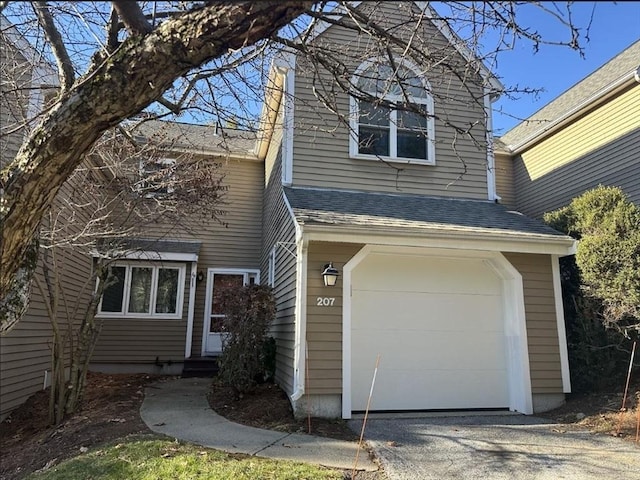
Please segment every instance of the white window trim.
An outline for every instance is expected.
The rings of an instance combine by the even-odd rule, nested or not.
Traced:
[[[435,165],[435,136],[434,103],[429,82],[417,73],[421,70],[414,64],[404,59],[401,65],[411,70],[420,78],[428,95],[424,98],[409,97],[412,103],[420,105],[426,105],[428,115],[427,122],[427,159],[420,159],[401,157],[397,157],[397,109],[391,108],[389,148],[390,156],[382,156],[359,153],[359,113],[358,100],[352,96],[349,97],[350,106],[349,125],[350,132],[349,139],[349,152],[350,158],[357,159],[373,160],[382,159],[389,162],[428,165]],[[359,66],[351,80],[353,84],[357,85],[360,74],[374,64],[380,63],[380,59],[369,59]],[[384,100],[392,103],[396,102],[400,103],[405,102],[406,98],[400,95],[385,95]]]
[[[162,265],[146,262],[116,262],[112,267],[125,267],[124,291],[123,293],[122,310],[119,312],[102,312],[102,298],[100,301],[97,312],[96,317],[103,318],[116,318],[166,320],[181,320],[182,316],[184,297],[186,266],[185,264],[173,265]],[[132,313],[128,312],[131,283],[131,274],[132,268],[152,268],[152,284],[150,296],[150,307],[151,313]],[[173,269],[178,270],[178,285],[176,314],[154,313],[157,294],[158,273],[159,269]]]

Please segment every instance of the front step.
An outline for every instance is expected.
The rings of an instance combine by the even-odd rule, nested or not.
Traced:
[[[182,373],[182,378],[195,378],[193,377],[210,378],[216,376],[219,370],[217,359],[217,357],[193,357],[184,360],[183,372]]]

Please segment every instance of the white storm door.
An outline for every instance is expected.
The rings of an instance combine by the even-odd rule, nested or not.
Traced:
[[[220,354],[222,351],[224,333],[222,326],[225,315],[221,308],[220,301],[222,291],[231,288],[239,288],[248,283],[249,274],[246,272],[238,272],[210,269],[208,273],[205,315],[205,334],[203,339],[204,345],[203,351],[204,355]]]

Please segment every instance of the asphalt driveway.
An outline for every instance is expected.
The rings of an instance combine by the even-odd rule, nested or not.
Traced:
[[[640,480],[640,446],[617,438],[580,431],[568,431],[561,425],[550,424],[542,419],[517,415],[396,419],[368,418],[365,437],[381,460],[390,480],[465,479],[527,480],[592,479]],[[362,420],[352,420],[351,427],[359,431]]]

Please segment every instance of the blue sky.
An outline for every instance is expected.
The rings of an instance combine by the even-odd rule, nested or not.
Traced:
[[[494,110],[501,109],[510,114],[524,119],[531,115],[576,83],[604,64],[634,42],[640,38],[640,2],[635,2],[576,2],[573,7],[577,15],[576,22],[581,25],[588,24],[593,5],[595,3],[595,13],[591,27],[589,42],[584,41],[585,55],[584,59],[576,52],[564,47],[544,46],[535,55],[530,45],[522,44],[512,51],[504,52],[499,57],[496,72],[506,86],[517,85],[538,88],[542,87],[546,90],[536,97],[532,95],[524,95],[518,100],[502,98],[494,104]],[[496,135],[502,135],[520,121],[495,111],[494,120],[494,128]],[[549,26],[548,18],[530,16],[524,19],[531,25],[535,25],[543,34],[545,26],[549,28],[549,34],[557,33],[557,28]]]

